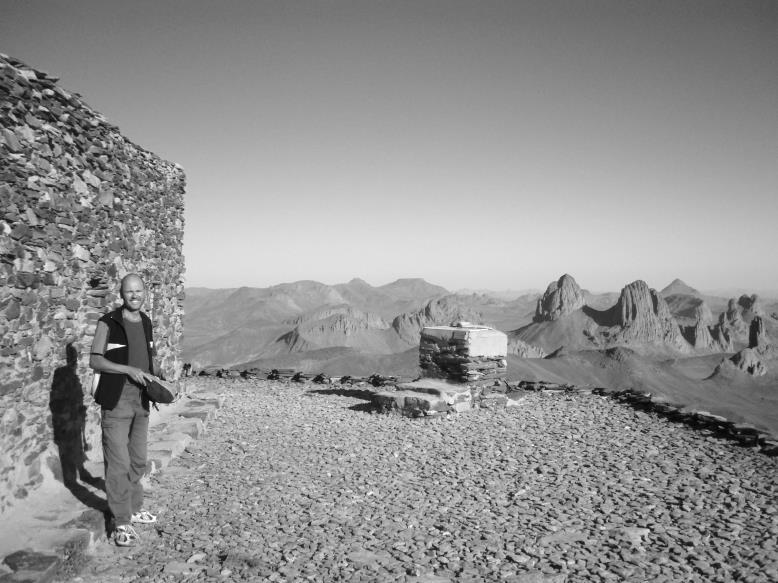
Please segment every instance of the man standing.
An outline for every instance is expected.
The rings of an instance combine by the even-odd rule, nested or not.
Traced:
[[[120,290],[123,306],[103,316],[98,322],[91,351],[90,365],[98,378],[94,399],[101,406],[102,440],[104,456],[106,493],[109,508],[113,516],[113,539],[118,546],[134,546],[139,540],[132,523],[156,523],[156,516],[142,509],[143,488],[140,481],[145,472],[147,460],[147,442],[149,415],[149,402],[143,389],[159,372],[159,366],[154,360],[154,348],[151,321],[141,309],[146,299],[145,284],[138,274],[129,274],[122,279]]]

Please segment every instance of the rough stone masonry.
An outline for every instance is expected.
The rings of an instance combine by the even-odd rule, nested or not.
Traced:
[[[436,326],[426,327],[422,330],[420,340],[420,366],[425,377],[448,379],[457,382],[475,382],[492,381],[505,378],[507,371],[507,337],[504,333],[485,326],[476,326],[463,321],[452,326]]]
[[[182,258],[184,174],[181,168],[132,143],[78,96],[56,85],[58,79],[0,53],[0,514],[42,482],[47,472],[62,477],[61,454],[84,455],[77,442],[97,445],[99,412],[89,395],[91,378],[87,356],[98,317],[119,303],[117,291],[120,279],[128,272],[139,272],[146,280],[149,293],[146,308],[155,324],[158,354],[168,377],[180,370],[179,348],[182,331],[183,262]],[[85,407],[78,406],[83,393]]]

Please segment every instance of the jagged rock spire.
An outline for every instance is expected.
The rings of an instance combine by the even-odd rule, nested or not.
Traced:
[[[679,326],[673,317],[665,300],[642,280],[637,280],[624,287],[614,310],[616,323],[623,328],[621,335],[625,340],[643,342],[665,342],[680,348],[688,348],[688,344],[683,338]]]
[[[749,348],[757,348],[766,346],[769,342],[766,330],[762,318],[759,316],[755,316],[751,322],[749,330]]]
[[[584,306],[585,304],[585,299],[581,289],[573,277],[566,273],[555,282],[551,282],[543,295],[538,301],[535,315],[533,319],[535,322],[552,321],[556,320]]]

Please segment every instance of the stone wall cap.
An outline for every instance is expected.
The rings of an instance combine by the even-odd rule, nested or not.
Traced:
[[[426,378],[410,382],[397,384],[396,387],[398,391],[426,393],[440,395],[452,393],[459,393],[465,390],[469,390],[467,385],[459,382],[448,381],[444,379]]]
[[[482,325],[476,325],[468,323],[458,323],[460,324],[445,326],[427,326],[422,330],[434,330],[455,331],[466,330],[473,331],[490,330],[494,330],[494,328]]]

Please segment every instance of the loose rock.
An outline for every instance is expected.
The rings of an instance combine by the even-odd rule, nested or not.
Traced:
[[[161,473],[152,476],[153,491],[147,506],[160,515],[157,527],[141,527],[141,543],[130,562],[120,562],[125,552],[105,542],[96,546],[94,559],[81,574],[83,581],[165,581],[176,568],[198,570],[197,580],[318,581],[489,581],[596,582],[630,580],[675,581],[770,581],[778,566],[778,509],[778,460],[617,401],[590,394],[529,392],[517,407],[419,419],[369,414],[359,392],[324,392],[314,383],[202,378],[194,381],[225,392],[228,402],[203,436]],[[159,570],[144,570],[143,565],[160,565]],[[203,556],[194,564],[185,562],[194,556]],[[646,457],[648,447],[660,453]]]

